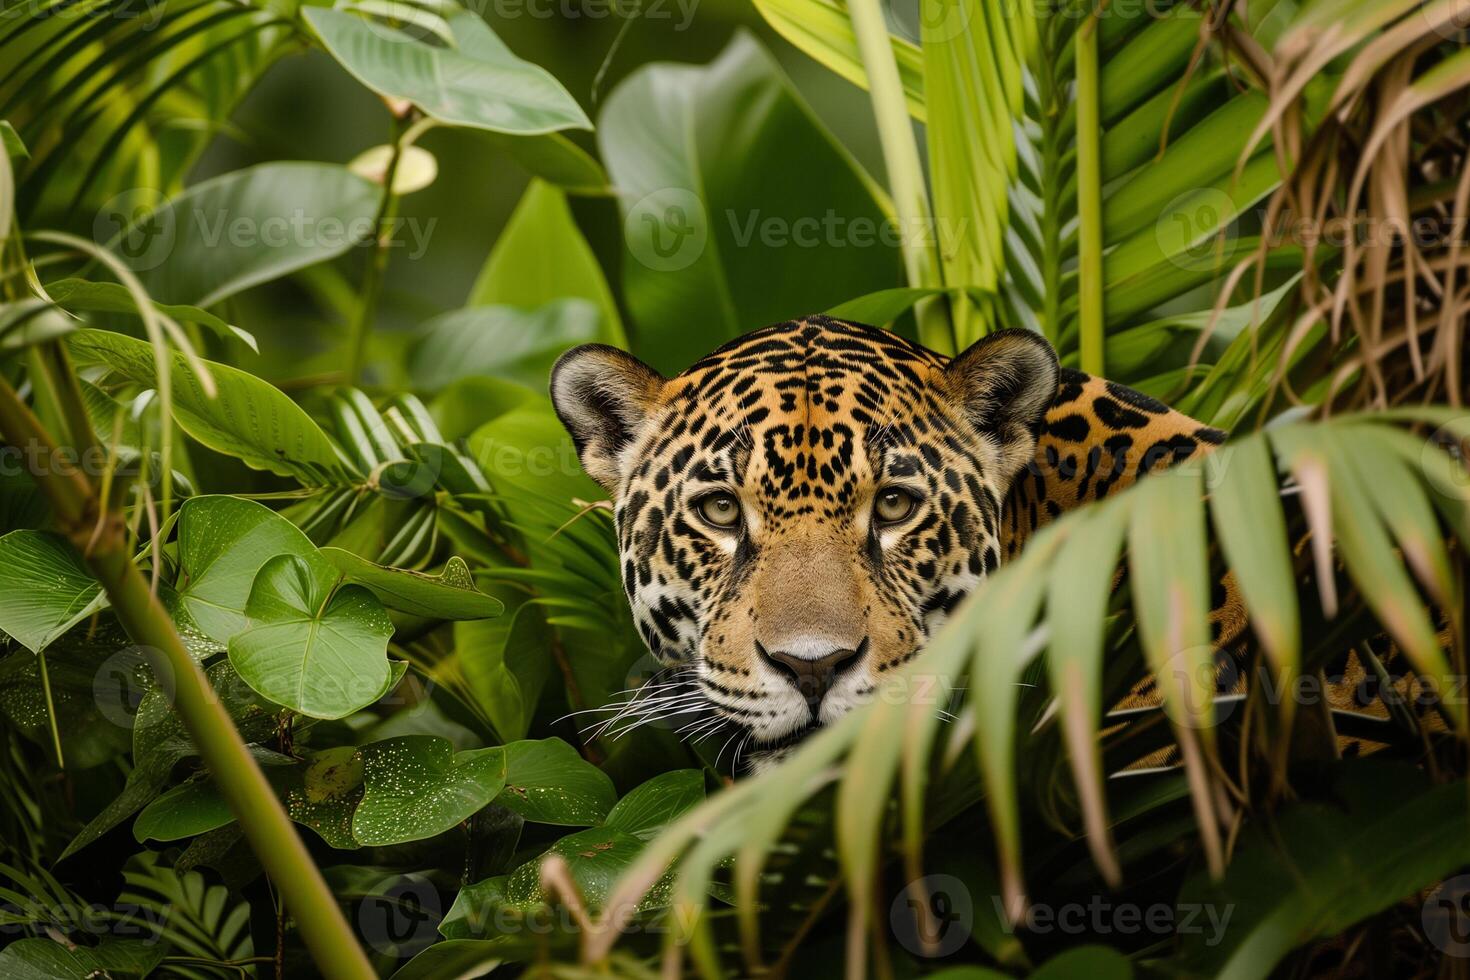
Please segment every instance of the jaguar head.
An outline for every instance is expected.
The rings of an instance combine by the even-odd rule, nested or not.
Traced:
[[[816,316],[746,334],[669,379],[624,352],[598,344],[579,347],[562,356],[551,376],[552,399],[588,473],[608,490],[614,503],[623,583],[643,640],[661,662],[679,664],[702,705],[747,740],[752,761],[769,760],[819,726],[830,724],[872,695],[887,674],[912,658],[947,615],[999,561],[1000,507],[1013,480],[1036,451],[1036,431],[1057,389],[1057,359],[1047,342],[1025,330],[994,333],[951,360],[885,331]]]

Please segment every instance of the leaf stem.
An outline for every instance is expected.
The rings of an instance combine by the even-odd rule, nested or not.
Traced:
[[[359,304],[354,317],[351,333],[351,346],[348,370],[348,384],[359,385],[366,356],[367,343],[373,327],[375,313],[389,256],[388,249],[390,236],[387,228],[396,214],[399,199],[393,188],[398,167],[407,142],[403,117],[394,115],[390,156],[382,178],[382,189],[373,226],[375,238],[367,263],[360,291]]]
[[[1101,161],[1100,77],[1097,16],[1093,15],[1079,27],[1075,37],[1076,90],[1075,94],[1079,228],[1079,349],[1081,370],[1094,375],[1104,373],[1105,317],[1102,251],[1104,246]]]
[[[849,12],[867,77],[888,180],[899,225],[902,253],[909,286],[917,288],[942,288],[944,284],[936,251],[924,172],[888,29],[879,0],[850,0]],[[955,339],[944,299],[932,296],[915,304],[920,342],[943,353],[954,353]]]
[[[113,610],[130,637],[144,650],[156,675],[173,693],[173,703],[262,865],[284,895],[319,971],[328,978],[371,980],[376,976],[302,841],[197,663],[188,655],[169,614],[130,557],[125,523],[119,510],[103,511],[90,481],[58,451],[55,441],[9,383],[0,379],[0,437],[12,445],[35,445],[48,465],[31,473],[51,506],[58,528],[75,544],[108,595]],[[64,387],[54,393],[65,405],[74,395]],[[67,418],[79,418],[77,405],[67,405]]]

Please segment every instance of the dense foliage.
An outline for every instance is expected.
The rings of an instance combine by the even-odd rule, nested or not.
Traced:
[[[600,47],[536,40],[588,11],[462,7],[452,0],[17,1],[0,10],[0,939],[0,976],[543,975],[911,975],[954,966],[954,977],[1427,973],[1464,954],[1467,822],[1464,597],[1470,514],[1464,345],[1470,8],[1458,0],[1202,0],[1198,2],[753,0],[752,30],[693,32],[708,63],[640,27],[694,8],[617,4]],[[670,373],[743,331],[818,310],[879,324],[951,353],[1000,326],[1039,330],[1070,365],[1131,385],[1235,435],[1216,455],[1056,521],[978,592],[885,694],[761,775],[743,778],[741,734],[671,693],[632,627],[621,591],[611,509],[581,467],[544,394],[551,361],[574,343],[609,342]],[[1228,568],[1249,611],[1248,694],[1214,697],[1210,592]],[[1378,714],[1322,695],[1349,649],[1392,703]],[[1159,676],[1159,707],[1109,711],[1147,670]],[[515,198],[486,252],[483,187]],[[326,145],[343,115],[381,145]],[[1339,758],[1342,733],[1383,747],[1369,759]],[[468,296],[444,299],[443,269],[468,268]],[[1179,765],[1128,770],[1173,743]]]

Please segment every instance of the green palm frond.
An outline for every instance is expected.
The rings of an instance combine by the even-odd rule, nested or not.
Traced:
[[[675,861],[684,923],[700,922],[708,882],[730,861],[747,949],[758,949],[764,865],[795,817],[819,797],[832,828],[849,899],[851,951],[861,956],[880,873],[891,861],[922,869],[924,841],[938,815],[955,812],[950,779],[971,741],[1000,870],[1000,892],[1012,917],[1024,909],[1023,840],[1039,803],[1027,795],[1055,777],[1026,778],[1028,770],[1067,758],[1080,828],[1107,878],[1120,876],[1109,803],[1121,797],[1104,786],[1103,754],[1126,764],[1152,752],[1156,742],[1129,743],[1127,713],[1104,715],[1134,677],[1152,669],[1162,698],[1159,710],[1181,749],[1184,775],[1206,864],[1218,875],[1224,864],[1226,762],[1217,749],[1214,652],[1205,626],[1210,583],[1228,563],[1244,598],[1270,691],[1317,670],[1341,646],[1301,643],[1297,620],[1388,631],[1420,680],[1449,696],[1455,678],[1421,596],[1449,595],[1452,563],[1445,535],[1470,546],[1470,486],[1460,462],[1415,431],[1435,428],[1462,439],[1470,427],[1451,412],[1425,409],[1278,427],[1227,445],[1210,457],[1150,476],[1129,490],[1056,521],[958,610],[923,653],[868,705],[795,751],[779,768],[729,789],[686,817],[650,847],[608,901],[608,929],[594,940],[593,956],[616,943],[618,917]],[[1324,615],[1311,589],[1297,589],[1319,549],[1340,559],[1314,571],[1334,582],[1337,610]],[[1294,705],[1290,697],[1258,703],[1274,739],[1288,738]],[[942,713],[949,691],[960,691],[956,723],[946,729]],[[1452,727],[1464,734],[1463,705],[1444,704]],[[1296,549],[1299,534],[1329,547]],[[1029,684],[1050,681],[1040,694]]]

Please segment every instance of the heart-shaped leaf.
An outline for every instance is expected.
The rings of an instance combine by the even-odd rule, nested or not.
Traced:
[[[63,538],[54,534],[31,530],[17,530],[0,537],[0,630],[34,652],[39,653],[77,623],[107,603],[100,586],[83,564],[77,551]]]
[[[229,659],[243,679],[263,697],[303,714],[322,719],[342,718],[374,702],[386,692],[392,678],[385,652],[394,628],[380,602],[367,589],[354,585],[339,586],[336,568],[316,554],[309,559],[283,553],[266,561],[256,576],[245,610],[251,626],[229,640]]]
[[[258,502],[223,495],[190,498],[179,508],[178,553],[180,568],[177,603],[201,630],[222,644],[249,625],[244,611],[258,571],[270,558],[284,554],[306,557],[316,554],[314,545],[295,525]]]
[[[351,823],[354,838],[364,845],[389,845],[436,836],[462,822],[494,800],[505,784],[505,752],[501,746],[455,753],[449,740],[430,736],[409,735],[377,742],[361,748],[364,793]]]

